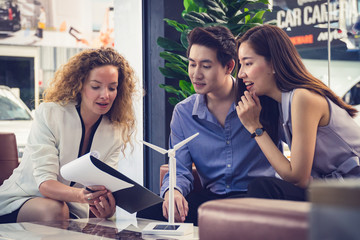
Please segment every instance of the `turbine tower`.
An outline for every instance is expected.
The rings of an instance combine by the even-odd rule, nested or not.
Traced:
[[[152,231],[146,233],[154,234],[158,233],[161,234],[161,233],[173,235],[183,235],[181,229],[182,224],[186,226],[187,224],[174,223],[174,189],[176,185],[176,151],[194,138],[200,134],[198,133],[195,134],[176,144],[172,149],[166,150],[162,148],[144,141],[140,140],[143,144],[157,151],[162,154],[168,154],[169,160],[169,217],[168,221],[169,225],[168,224],[167,228],[163,227],[165,229],[159,229],[159,227],[155,227]],[[177,226],[179,227],[173,228],[168,226]],[[161,231],[157,231],[157,229]],[[191,226],[192,228],[192,223]]]

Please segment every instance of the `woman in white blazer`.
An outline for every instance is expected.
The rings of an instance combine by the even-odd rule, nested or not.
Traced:
[[[49,87],[44,93],[44,101],[35,112],[35,117],[22,160],[9,179],[0,186],[0,223],[13,222],[62,220],[70,218],[87,218],[89,213],[89,207],[96,217],[103,218],[111,217],[115,212],[116,206],[113,194],[103,186],[94,186],[88,187],[93,191],[87,191],[82,185],[64,180],[59,173],[60,168],[65,164],[91,151],[99,151],[102,160],[109,165],[116,168],[120,154],[130,142],[131,136],[134,131],[135,121],[132,99],[135,92],[135,77],[132,69],[124,58],[111,48],[106,49],[86,50],[74,56],[56,72],[55,76]]]

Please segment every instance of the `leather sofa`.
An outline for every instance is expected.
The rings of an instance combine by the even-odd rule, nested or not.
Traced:
[[[199,210],[199,218],[198,222],[200,239],[212,240],[229,239],[240,239],[249,240],[255,239],[278,240],[285,239],[300,240],[308,239],[310,203],[304,202],[245,198],[239,199],[228,199],[209,201],[200,206]]]
[[[209,240],[237,239],[248,240],[258,239],[275,240],[289,239],[294,240],[301,240],[308,239],[312,240],[325,239],[347,239],[351,240],[360,239],[360,228],[358,227],[360,219],[360,179],[348,179],[340,181],[335,179],[324,181],[314,181],[309,187],[308,194],[309,202],[304,202],[248,198],[229,199],[215,200],[207,202],[201,205],[198,210],[199,216],[198,223],[200,239]],[[201,189],[201,183],[195,167],[193,165],[193,173],[195,180],[195,191]],[[168,169],[164,164],[161,168],[161,175],[160,182]]]
[[[17,147],[16,138],[14,133],[7,133],[1,132],[0,135],[0,185],[7,179],[9,178],[13,171],[18,165],[18,152]]]
[[[240,199],[228,199],[209,201],[200,206],[198,223],[199,229],[199,235],[200,239],[210,240],[237,239],[245,239],[243,240],[258,239],[277,240],[286,239],[299,240],[308,239],[309,233],[309,219],[311,204],[308,202],[303,202],[276,200],[259,199],[249,198],[242,198]],[[199,191],[201,188],[201,182],[194,165],[192,171],[194,178],[194,191]],[[163,176],[168,172],[168,165],[165,164],[160,167],[160,187],[162,183]]]

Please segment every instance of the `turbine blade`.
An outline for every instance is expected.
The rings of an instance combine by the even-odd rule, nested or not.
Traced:
[[[198,135],[199,135],[199,133],[195,133],[195,134],[180,142],[175,145],[173,149],[176,151],[176,150],[180,148],[185,144],[190,141]]]
[[[162,148],[152,144],[146,142],[142,140],[139,141],[141,142],[145,145],[161,153],[161,154],[165,154],[169,151]]]

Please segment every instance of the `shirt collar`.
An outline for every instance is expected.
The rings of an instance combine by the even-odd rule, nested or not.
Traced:
[[[200,94],[196,94],[196,97],[192,113],[193,116],[196,115],[200,118],[204,118],[208,109],[207,110],[205,95]]]
[[[208,112],[210,113],[207,107],[206,102],[206,96],[201,94],[195,94],[197,95],[195,101],[192,113],[193,116],[197,115],[200,119],[204,119],[206,117],[206,113]],[[234,111],[236,110],[235,103],[232,103],[232,104],[227,115],[228,115]],[[231,77],[233,81],[233,84],[235,84],[235,79],[232,75]]]
[[[193,116],[197,116],[201,119],[205,119],[207,115],[207,113],[210,113],[207,107],[206,102],[205,95],[197,94],[196,93],[196,97],[192,113]],[[231,106],[227,115],[230,115],[232,112],[236,111],[235,103],[233,102]]]

